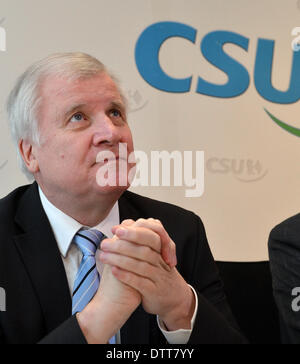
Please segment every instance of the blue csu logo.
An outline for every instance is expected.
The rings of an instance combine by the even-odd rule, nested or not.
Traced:
[[[186,93],[191,91],[192,76],[182,79],[173,78],[164,71],[159,62],[159,53],[164,42],[173,37],[183,38],[192,43],[196,43],[197,30],[188,25],[176,22],[161,22],[149,26],[141,35],[137,42],[135,54],[137,67],[142,77],[153,87],[159,90],[171,93]],[[204,37],[201,44],[201,51],[207,61],[228,75],[228,83],[221,85],[208,82],[198,76],[197,88],[196,92],[200,94],[218,98],[235,98],[246,92],[250,84],[250,77],[247,69],[224,51],[224,45],[230,43],[238,46],[248,52],[250,39],[236,33],[227,31],[214,31]],[[300,100],[300,52],[294,51],[290,83],[288,91],[281,91],[274,88],[272,84],[272,72],[274,55],[275,41],[258,38],[254,75],[254,81],[257,91],[265,100],[279,104],[293,104]],[[293,127],[281,121],[265,109],[272,120],[285,130],[300,138],[300,130]]]

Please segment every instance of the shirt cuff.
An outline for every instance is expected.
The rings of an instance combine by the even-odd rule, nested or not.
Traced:
[[[198,297],[196,292],[193,287],[189,285],[193,292],[195,297],[196,303],[195,311],[191,321],[191,328],[190,330],[182,329],[175,331],[167,331],[167,329],[163,322],[162,322],[158,316],[157,317],[158,326],[165,337],[169,344],[184,345],[188,343],[190,339],[194,326],[196,318],[198,311]]]

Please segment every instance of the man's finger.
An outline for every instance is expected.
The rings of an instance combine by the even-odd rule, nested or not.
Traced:
[[[124,220],[122,224],[114,227],[112,231],[115,235],[118,228],[124,226],[143,227],[149,229],[153,231],[159,235],[161,240],[161,245],[160,252],[164,261],[172,268],[176,267],[177,263],[176,246],[166,231],[161,221],[153,218],[146,219],[140,219],[135,222],[131,219],[127,220]]]
[[[160,221],[152,218],[151,218],[147,220],[143,219],[139,219],[134,225],[134,226],[147,228],[150,229],[155,232],[160,236],[161,240],[161,253],[163,258],[166,263],[170,265],[171,268],[173,268],[177,265],[176,246],[166,231],[164,227]]]
[[[119,225],[114,226],[111,231],[113,232],[114,235],[117,229],[118,228],[124,226],[132,226],[135,222],[135,221],[131,219],[126,219],[128,220],[125,220]]]
[[[141,261],[128,257],[112,253],[101,252],[99,258],[102,263],[107,264],[111,266],[115,266],[128,271],[129,272],[133,273],[150,280],[154,283],[161,276],[157,273],[161,271],[161,268],[154,266],[153,265],[143,261]]]
[[[155,251],[160,254],[161,252],[161,240],[159,235],[153,231],[147,228],[131,226],[121,227],[117,228],[115,234],[120,240],[124,240],[140,245],[148,246]]]
[[[149,292],[151,292],[155,290],[155,286],[151,280],[144,278],[133,273],[127,271],[113,265],[112,270],[112,274],[121,282],[134,289],[140,293],[140,294],[145,296]]]
[[[162,260],[161,255],[149,247],[132,243],[128,241],[122,240],[117,240],[112,243],[109,241],[103,241],[101,245],[101,251],[113,253],[122,255],[139,260],[140,261],[144,261],[155,266],[163,265],[161,263]]]
[[[121,225],[130,226],[136,223],[135,222],[135,221],[131,219],[126,219],[128,220],[124,220],[121,224]]]

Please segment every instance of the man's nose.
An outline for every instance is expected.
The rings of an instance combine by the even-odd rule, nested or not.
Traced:
[[[93,144],[96,146],[103,144],[116,145],[120,143],[121,139],[121,135],[120,128],[114,124],[110,118],[106,115],[98,117],[95,123],[94,122],[93,137]]]

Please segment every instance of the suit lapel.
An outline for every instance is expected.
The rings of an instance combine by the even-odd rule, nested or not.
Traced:
[[[150,344],[150,315],[145,312],[142,306],[139,306],[138,308],[132,315],[121,330],[121,344]],[[136,220],[142,217],[135,207],[127,197],[129,195],[125,192],[122,196],[119,201],[120,219],[121,222],[125,220],[130,219]]]
[[[47,333],[49,333],[70,317],[72,308],[72,303],[65,271],[59,250],[50,225],[41,203],[38,191],[38,187],[35,182],[25,193],[20,202],[15,219],[17,223],[24,232],[14,237],[15,243],[32,283],[35,293],[39,300],[44,317]],[[140,306],[132,315],[121,330],[121,339],[122,344],[149,344],[150,340],[150,315]],[[120,216],[120,220],[131,219],[136,220],[141,217],[138,211],[127,197],[126,193],[119,199]]]
[[[71,316],[71,311],[72,303],[65,271],[60,253],[50,225],[46,215],[42,207],[38,191],[38,187],[35,182],[26,192],[21,200],[16,216],[16,221],[23,230],[22,234],[15,236],[15,243],[29,275],[36,294],[39,300],[45,320],[47,332],[50,332]]]

